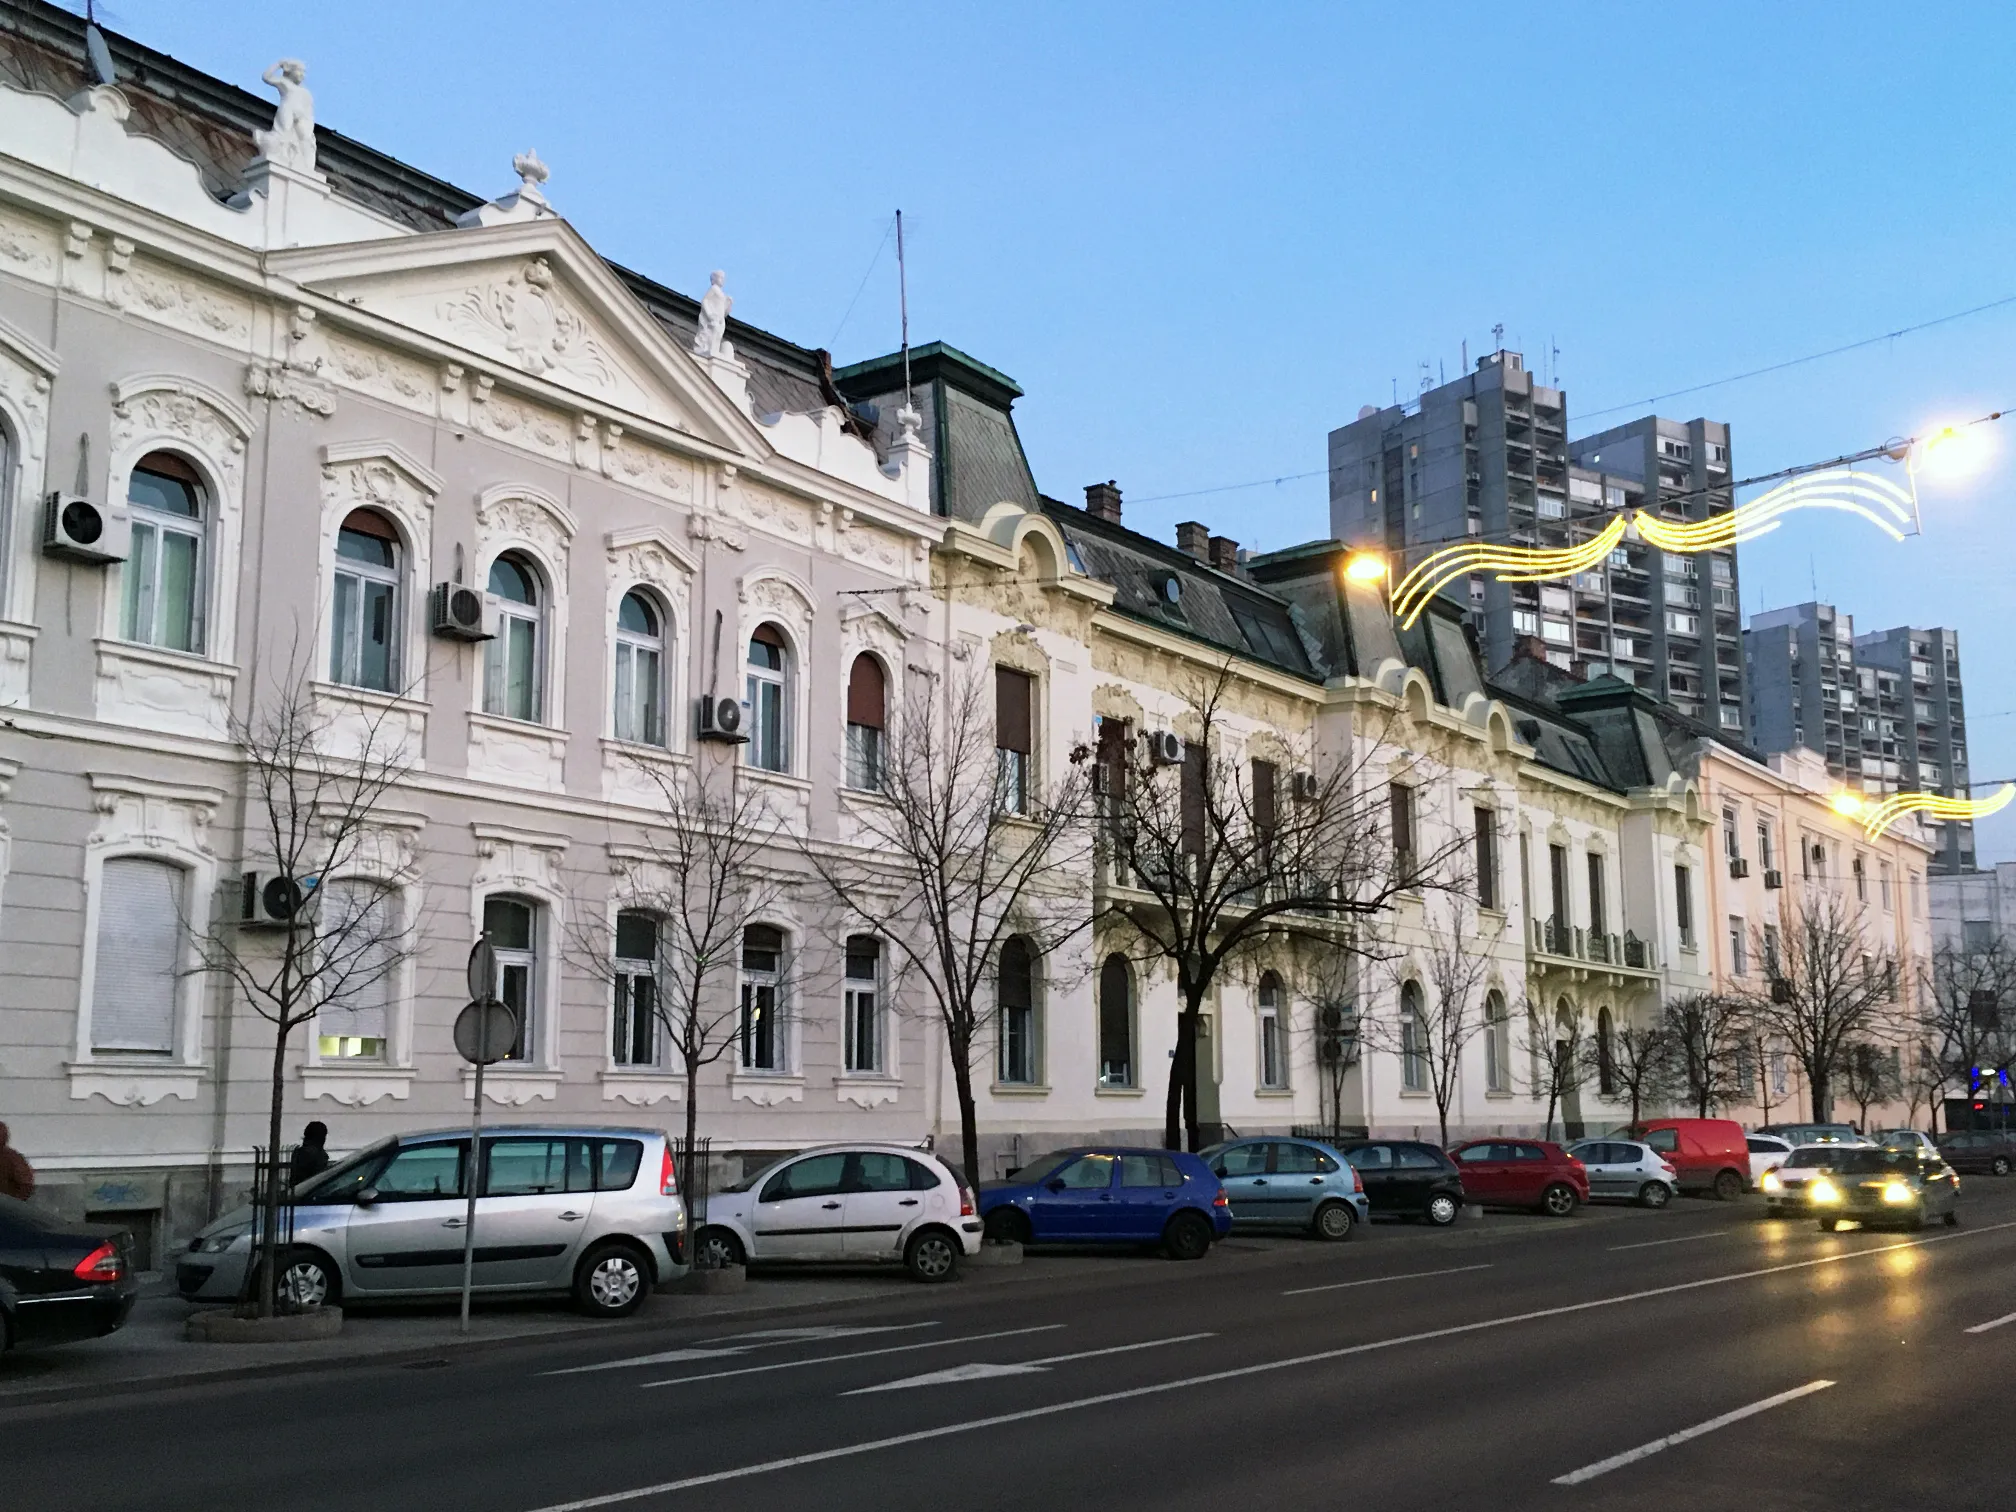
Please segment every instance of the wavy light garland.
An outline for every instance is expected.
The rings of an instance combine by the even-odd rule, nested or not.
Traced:
[[[1787,512],[1809,508],[1832,509],[1858,515],[1900,542],[1913,519],[1913,493],[1877,475],[1848,469],[1829,469],[1792,478],[1732,511],[1700,521],[1671,522],[1639,509],[1628,520],[1617,515],[1591,540],[1566,548],[1545,548],[1466,541],[1431,554],[1395,584],[1390,601],[1404,628],[1411,628],[1434,595],[1452,581],[1476,571],[1493,571],[1500,582],[1536,582],[1572,576],[1599,564],[1628,533],[1664,551],[1689,554],[1734,545],[1776,530]]]
[[[2016,799],[2016,783],[2005,784],[1994,796],[1980,800],[1953,798],[1930,792],[1902,793],[1890,796],[1869,809],[1863,820],[1865,836],[1872,840],[1878,838],[1898,820],[1912,813],[1921,813],[1940,821],[1977,819],[1997,812]]]

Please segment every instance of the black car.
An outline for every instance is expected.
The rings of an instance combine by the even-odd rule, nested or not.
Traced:
[[[1444,1151],[1432,1144],[1417,1141],[1369,1140],[1339,1143],[1335,1145],[1361,1176],[1371,1213],[1422,1219],[1442,1227],[1454,1222],[1465,1199],[1459,1168]]]
[[[130,1260],[132,1237],[126,1229],[65,1221],[12,1198],[0,1197],[0,1353],[17,1345],[89,1339],[111,1333],[121,1326],[132,1309],[138,1287]]]
[[[1947,1162],[1959,1172],[2005,1176],[2016,1168],[2016,1134],[2002,1131],[1962,1131],[1940,1136],[1935,1142]]]

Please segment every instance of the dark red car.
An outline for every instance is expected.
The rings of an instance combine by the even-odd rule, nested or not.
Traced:
[[[1470,1141],[1453,1147],[1449,1153],[1458,1166],[1467,1200],[1482,1206],[1530,1208],[1553,1217],[1570,1217],[1589,1197],[1588,1177],[1583,1163],[1554,1142],[1520,1139],[1493,1138]]]

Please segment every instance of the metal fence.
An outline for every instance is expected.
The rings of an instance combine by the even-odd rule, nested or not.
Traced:
[[[711,1190],[711,1138],[698,1138],[689,1145],[684,1139],[673,1141],[679,1189],[687,1210],[697,1220],[705,1215],[706,1206]]]
[[[264,1216],[271,1173],[265,1147],[255,1147],[250,1202],[253,1211],[252,1246],[237,1298],[242,1305],[256,1301],[258,1287],[270,1269],[277,1272],[277,1266],[269,1267],[266,1262],[270,1252],[283,1257],[292,1249],[295,1236],[295,1209],[292,1186],[288,1178],[298,1146],[282,1148],[280,1162],[280,1202],[273,1236],[269,1239],[264,1229]],[[275,1312],[294,1311],[293,1298],[280,1289],[275,1298]]]

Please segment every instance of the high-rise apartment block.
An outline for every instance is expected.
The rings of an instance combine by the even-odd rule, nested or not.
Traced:
[[[1901,628],[1856,635],[1853,618],[1824,603],[1810,602],[1753,615],[1743,638],[1749,677],[1751,739],[1759,750],[1778,753],[1800,745],[1822,754],[1835,777],[1869,795],[1925,790],[1966,797],[1968,774],[1957,634],[1953,630]],[[1968,871],[1975,865],[1971,824],[1946,824],[1932,865],[1936,872]]]
[[[1711,421],[1677,422],[1650,416],[1571,443],[1565,391],[1534,382],[1519,353],[1502,350],[1480,359],[1472,373],[1424,392],[1409,404],[1367,409],[1328,437],[1332,533],[1342,541],[1384,550],[1412,565],[1436,547],[1472,539],[1552,548],[1590,539],[1616,514],[1648,507],[1673,520],[1698,519],[1733,508],[1728,427]],[[1565,583],[1507,584],[1481,573],[1447,590],[1464,599],[1493,668],[1508,662],[1519,639],[1537,636],[1554,664],[1595,676],[1608,671],[1741,739],[1746,711],[1734,549],[1674,556],[1629,538],[1600,566]]]

